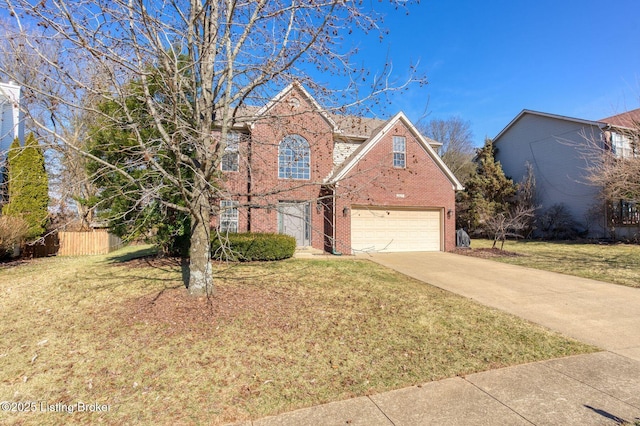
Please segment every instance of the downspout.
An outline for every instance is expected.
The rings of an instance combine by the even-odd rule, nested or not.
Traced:
[[[336,219],[336,190],[338,183],[333,184],[332,203],[332,250],[331,254],[338,256],[342,256],[342,253],[336,250],[336,224],[337,226]]]
[[[249,134],[247,144],[247,203],[248,207],[247,212],[247,232],[251,232],[252,214],[252,142],[253,122],[249,127]]]
[[[610,204],[612,204],[603,197],[603,209],[604,213],[601,218],[602,222],[603,238],[607,239],[612,238],[615,242],[614,234],[611,230],[611,225],[610,217],[611,215]],[[612,150],[612,137],[611,135],[612,129],[611,125],[605,123],[605,124],[599,126],[601,131],[602,148],[605,152]],[[604,191],[604,186],[600,190],[602,194]]]

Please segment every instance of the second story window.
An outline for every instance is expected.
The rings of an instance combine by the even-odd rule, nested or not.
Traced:
[[[310,146],[306,139],[298,135],[289,135],[282,140],[279,145],[278,164],[278,177],[281,179],[310,179]]]
[[[226,145],[223,156],[221,160],[221,171],[238,171],[239,155],[239,151],[240,133],[231,132],[227,134],[226,141]]]
[[[406,138],[401,136],[393,136],[393,166],[397,168],[404,168],[406,165]]]
[[[614,155],[618,158],[634,158],[638,156],[638,151],[637,144],[633,141],[627,136],[618,133],[612,132],[611,135],[611,147]]]

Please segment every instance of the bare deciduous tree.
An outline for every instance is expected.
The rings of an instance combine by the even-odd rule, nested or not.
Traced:
[[[475,166],[472,160],[474,156],[475,152],[473,141],[473,135],[470,122],[463,120],[461,117],[455,116],[447,119],[434,119],[425,124],[418,126],[421,132],[432,139],[443,144],[440,150],[440,155],[445,163],[461,182],[466,181],[469,176],[474,172]]]
[[[134,0],[128,2],[86,0],[33,2],[29,0],[3,0],[18,31],[37,28],[25,42],[40,62],[37,84],[13,75],[9,76],[43,101],[43,109],[49,116],[31,117],[41,129],[50,132],[55,141],[103,166],[103,172],[119,173],[136,191],[136,201],[141,204],[155,202],[189,215],[191,224],[189,293],[195,295],[212,294],[214,290],[210,254],[211,217],[219,209],[211,199],[228,197],[219,182],[219,165],[226,148],[227,135],[234,125],[255,119],[242,106],[266,102],[275,87],[282,87],[296,79],[320,92],[309,75],[317,71],[336,72],[351,82],[342,94],[353,98],[340,104],[349,106],[392,89],[388,68],[371,79],[350,65],[350,50],[344,47],[344,36],[352,32],[379,31],[380,15],[373,10],[365,10],[361,2],[335,0],[294,2],[278,0],[242,2],[231,0],[200,0],[161,2]],[[131,144],[126,147],[126,163],[116,163],[93,155],[63,130],[69,125],[70,112],[81,110],[95,115],[103,128],[124,129],[131,134]],[[132,110],[131,99],[143,104],[153,127],[152,137],[136,118],[139,111]],[[96,98],[114,105],[118,113],[110,114],[95,107],[87,98]],[[134,170],[149,169],[160,179],[136,179]],[[362,96],[362,80],[368,80],[367,96]],[[406,7],[406,0],[390,1],[396,7]],[[58,46],[56,57],[43,46]],[[105,76],[101,84],[95,84],[94,75]],[[409,80],[394,86],[402,88],[415,77],[413,73]],[[166,168],[167,158],[174,167]]]
[[[638,130],[625,135],[630,141],[631,149],[629,153],[624,156],[612,149],[610,141],[602,141],[592,138],[586,138],[586,147],[581,148],[588,161],[587,172],[589,181],[596,186],[603,188],[603,197],[607,200],[619,200],[636,201],[640,200],[640,147],[638,147],[638,140],[640,133],[640,123],[636,123]]]
[[[97,195],[97,190],[86,170],[86,161],[79,151],[86,148],[87,127],[92,123],[92,117],[88,109],[98,99],[87,96],[82,101],[85,108],[68,108],[60,104],[59,99],[65,97],[66,87],[62,82],[48,77],[55,65],[71,60],[64,54],[62,41],[57,38],[41,38],[38,31],[25,28],[18,30],[6,21],[0,21],[0,78],[20,81],[22,88],[21,99],[23,110],[28,111],[26,127],[37,135],[47,150],[48,162],[48,170],[53,197],[51,205],[54,217],[59,215],[68,203],[73,203],[79,220],[79,227],[86,229],[94,218],[94,210],[81,201]],[[64,137],[65,143],[55,143],[53,134],[42,129],[42,125],[49,125],[59,128]],[[86,75],[94,74],[93,70],[85,70]],[[94,82],[99,77],[94,75]],[[66,227],[68,223],[59,224]]]
[[[493,236],[493,243],[492,248],[494,248],[499,240],[501,244],[500,250],[502,250],[504,245],[505,240],[509,237],[518,238],[524,238],[524,233],[527,229],[535,212],[535,208],[521,206],[517,206],[507,212],[502,212],[484,218],[484,227],[488,234]]]
[[[612,230],[618,225],[625,225],[638,224],[638,207],[640,203],[640,121],[630,118],[624,126],[606,125],[599,134],[582,132],[582,142],[570,144],[581,154],[585,162],[585,172],[586,182],[600,189],[601,205],[606,206],[608,223]],[[600,206],[595,206],[593,210],[601,210]]]

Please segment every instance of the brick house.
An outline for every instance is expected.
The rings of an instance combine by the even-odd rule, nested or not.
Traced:
[[[262,108],[249,109],[250,120],[235,126],[227,137],[226,150],[220,165],[224,184],[220,191],[220,214],[213,223],[223,232],[279,232],[294,236],[299,246],[311,247],[329,252],[349,254],[364,251],[447,251],[455,248],[455,192],[463,187],[435,152],[440,144],[421,135],[402,112],[387,121],[327,113],[299,83],[292,83]]]

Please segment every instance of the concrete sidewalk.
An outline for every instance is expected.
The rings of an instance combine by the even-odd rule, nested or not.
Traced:
[[[510,367],[438,381],[375,395],[330,403],[249,422],[237,423],[243,426],[323,426],[356,425],[370,426],[459,425],[612,425],[633,424],[640,419],[640,362],[609,352],[594,353]]]
[[[427,283],[476,300],[481,303],[522,317],[579,340],[601,347],[608,351],[515,366],[433,382],[376,395],[335,402],[240,424],[244,426],[293,425],[530,425],[615,425],[640,423],[640,290],[606,283],[446,253],[391,253],[361,256]]]

